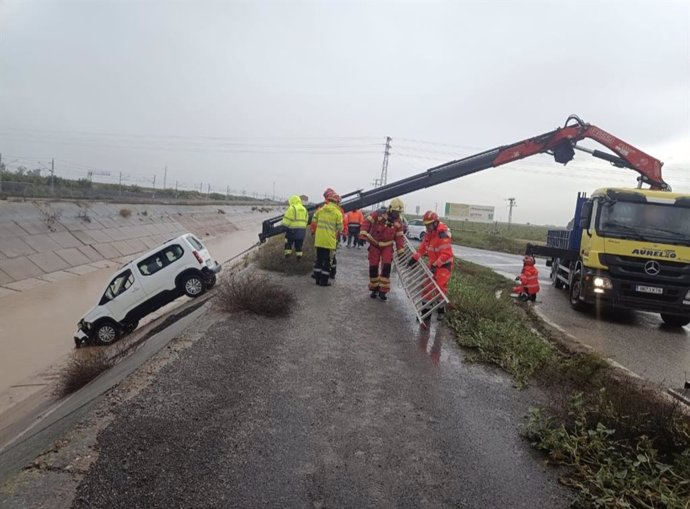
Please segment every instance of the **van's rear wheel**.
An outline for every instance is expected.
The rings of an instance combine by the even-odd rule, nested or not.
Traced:
[[[204,289],[204,281],[200,275],[191,274],[184,278],[182,284],[182,288],[186,296],[193,297],[191,298],[197,297],[203,293]]]
[[[93,338],[96,344],[105,346],[114,343],[119,338],[119,329],[116,324],[110,321],[105,321],[97,324],[93,332]]]
[[[690,316],[686,316],[670,315],[665,313],[661,313],[661,317],[665,324],[671,326],[681,327],[690,324]]]

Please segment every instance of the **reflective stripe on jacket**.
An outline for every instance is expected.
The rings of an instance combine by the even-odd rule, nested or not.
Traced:
[[[368,240],[372,246],[380,248],[386,247],[395,244],[395,251],[402,251],[404,244],[402,223],[398,219],[390,220],[386,212],[381,213],[374,211],[365,218],[360,231],[360,239]]]
[[[429,260],[429,265],[439,267],[445,266],[452,270],[454,263],[454,257],[452,248],[451,233],[448,227],[440,221],[437,228],[431,232],[426,232],[423,240],[413,258],[417,260],[424,256],[428,256]]]
[[[336,249],[337,245],[337,237],[343,229],[343,215],[338,206],[329,202],[316,211],[312,219],[312,224],[315,225],[315,247],[319,247],[329,249]]]
[[[532,295],[538,293],[540,289],[538,279],[538,270],[535,266],[525,265],[519,277],[521,283],[525,288],[528,294]]]
[[[306,209],[303,205],[299,196],[294,195],[289,198],[289,205],[284,214],[281,224],[288,228],[295,228],[306,229],[308,217],[308,213]]]

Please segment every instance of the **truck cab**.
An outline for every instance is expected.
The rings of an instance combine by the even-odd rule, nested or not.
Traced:
[[[605,304],[615,308],[633,309],[660,313],[665,323],[676,326],[690,324],[690,196],[671,192],[640,189],[603,188],[595,191],[589,198],[579,197],[572,229],[566,235],[551,231],[546,245],[561,251],[546,252],[551,255],[552,279],[557,287],[565,286],[569,288],[571,304],[576,309]]]

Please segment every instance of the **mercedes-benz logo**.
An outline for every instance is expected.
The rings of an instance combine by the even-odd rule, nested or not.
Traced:
[[[660,265],[657,261],[653,260],[649,260],[651,261],[646,262],[644,266],[644,270],[648,275],[655,276],[659,274],[661,269]]]

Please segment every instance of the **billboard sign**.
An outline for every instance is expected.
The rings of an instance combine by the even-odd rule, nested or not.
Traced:
[[[445,203],[445,218],[451,220],[465,221],[482,222],[493,222],[495,207],[491,206],[476,205],[456,203]]]

